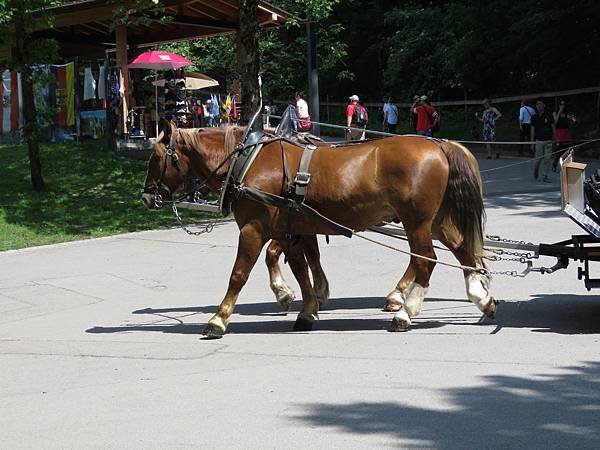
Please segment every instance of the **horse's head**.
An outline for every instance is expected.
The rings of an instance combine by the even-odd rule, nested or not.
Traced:
[[[182,152],[177,138],[178,133],[176,128],[170,121],[162,120],[162,130],[157,138],[155,145],[148,164],[148,169],[142,192],[142,200],[147,209],[158,209],[162,207],[164,201],[172,201],[174,192],[180,187],[188,175],[190,165],[188,156]]]
[[[163,130],[158,137],[148,164],[148,170],[142,194],[142,201],[148,209],[159,209],[163,203],[174,200],[173,194],[187,179],[200,180],[204,186],[214,191],[220,189],[229,167],[229,161],[236,144],[240,142],[244,129],[240,127],[206,128],[177,130],[171,122],[163,121]]]

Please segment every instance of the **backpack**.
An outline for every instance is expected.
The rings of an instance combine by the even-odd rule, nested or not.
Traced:
[[[436,132],[440,130],[440,115],[438,111],[435,118],[434,118],[427,112],[429,119],[431,130],[432,132]]]
[[[353,121],[355,124],[362,125],[366,125],[368,122],[368,114],[366,108],[362,105],[357,103],[354,108]]]

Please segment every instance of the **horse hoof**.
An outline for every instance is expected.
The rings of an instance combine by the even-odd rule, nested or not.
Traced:
[[[494,298],[490,297],[490,302],[489,300],[488,304],[483,312],[489,319],[494,319],[497,308],[498,302]]]
[[[220,327],[210,324],[208,324],[205,328],[202,333],[206,338],[211,339],[217,339],[222,338],[225,332],[225,331],[220,328]]]
[[[393,332],[405,332],[410,330],[411,326],[411,322],[397,317],[394,317],[394,318],[391,323],[389,328],[388,331]]]
[[[309,320],[308,318],[302,317],[298,317],[294,325],[293,330],[296,331],[312,331],[313,327],[313,321]]]
[[[295,299],[295,294],[292,292],[287,292],[277,297],[277,301],[285,312],[289,312],[293,303]]]

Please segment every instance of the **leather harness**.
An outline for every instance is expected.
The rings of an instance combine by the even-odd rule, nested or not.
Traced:
[[[288,210],[288,223],[285,238],[289,240],[294,236],[292,229],[292,217],[294,213],[310,217],[326,225],[337,233],[348,237],[352,237],[352,230],[324,216],[310,206],[306,204],[305,200],[311,177],[310,166],[312,158],[317,147],[311,142],[305,145],[283,136],[270,137],[260,132],[249,133],[245,141],[237,147],[237,152],[232,158],[229,171],[224,182],[221,193],[220,204],[222,214],[227,216],[231,211],[231,205],[236,199],[245,198],[267,205]],[[282,143],[282,152],[284,179],[283,186],[283,196],[269,193],[243,184],[244,178],[255,159],[264,146],[277,141]],[[287,158],[283,141],[302,148],[303,152],[297,172],[292,184],[290,180]]]

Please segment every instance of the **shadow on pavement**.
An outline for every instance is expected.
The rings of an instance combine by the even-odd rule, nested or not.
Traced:
[[[560,196],[559,192],[528,192],[526,193],[514,193],[502,195],[493,195],[485,197],[485,203],[486,209],[501,209],[506,211],[506,214],[513,214],[516,212],[525,214],[531,217],[547,218],[554,217],[562,217],[563,215],[560,209]],[[532,208],[541,208],[537,211],[532,211]]]
[[[536,295],[527,301],[500,302],[497,314],[493,320],[487,319],[478,320],[480,314],[476,307],[465,300],[444,299],[436,298],[426,300],[427,303],[438,302],[445,302],[447,307],[427,309],[413,322],[414,330],[436,328],[448,325],[496,325],[493,335],[505,328],[522,328],[537,332],[564,334],[591,334],[600,333],[600,302],[596,297],[558,294]],[[315,330],[328,331],[370,331],[387,329],[393,314],[382,312],[375,317],[335,318],[335,311],[354,310],[380,310],[384,300],[379,297],[332,298],[315,326]],[[184,322],[197,314],[215,314],[216,306],[196,307],[147,308],[133,311],[133,314],[150,315],[166,322],[110,327],[96,326],[85,331],[89,333],[112,333],[138,331],[188,334],[201,333],[204,324]],[[236,333],[289,333],[301,303],[297,300],[289,314],[279,311],[279,305],[272,303],[259,303],[241,304],[236,307],[236,314],[247,316],[264,316],[264,320],[236,322],[234,317],[227,332]],[[164,319],[171,320],[179,323],[167,323]]]
[[[563,334],[593,334],[600,333],[600,298],[593,296],[585,296],[558,294],[551,294],[543,295],[533,295],[531,300],[511,302],[500,302],[497,315],[491,323],[497,324],[499,328],[526,328],[536,332],[541,332]]]
[[[464,449],[519,448],[558,448],[581,449],[598,448],[600,444],[600,362],[589,362],[576,367],[564,367],[559,374],[541,374],[535,377],[487,376],[482,378],[483,386],[442,389],[438,396],[447,400],[450,408],[438,409],[419,408],[401,401],[378,402],[364,401],[346,404],[320,403],[294,404],[289,408],[299,412],[288,416],[290,421],[303,423],[326,432],[333,429],[356,435],[359,440],[361,435],[385,436],[406,440],[397,444],[409,448]],[[399,381],[397,388],[404,389]]]

